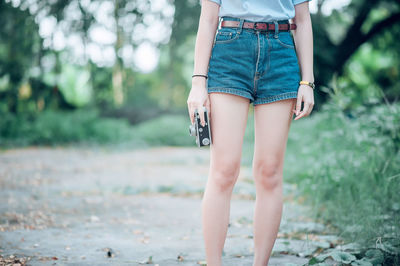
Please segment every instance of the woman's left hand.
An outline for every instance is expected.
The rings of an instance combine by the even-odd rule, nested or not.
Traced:
[[[311,87],[307,85],[301,84],[299,87],[298,92],[296,108],[292,111],[296,114],[296,116],[294,120],[298,120],[300,118],[308,116],[311,112],[313,108],[314,104],[314,91]],[[304,106],[302,111],[300,111],[302,102],[304,102]]]

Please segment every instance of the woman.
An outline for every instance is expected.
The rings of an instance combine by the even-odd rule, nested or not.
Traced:
[[[190,119],[193,125],[195,108],[199,110],[202,125],[204,126],[204,117],[203,106],[208,109],[213,143],[210,147],[210,164],[209,175],[202,203],[202,220],[207,266],[221,265],[222,253],[229,222],[231,193],[239,174],[243,139],[247,122],[249,103],[254,104],[255,138],[253,168],[256,190],[254,221],[254,266],[267,265],[279,229],[283,205],[282,173],[284,156],[288,134],[293,114],[296,114],[295,120],[309,115],[314,105],[313,42],[311,20],[307,0],[202,0],[201,11],[195,47],[194,74],[192,78],[192,87],[187,101]],[[303,111],[299,109],[304,101]]]

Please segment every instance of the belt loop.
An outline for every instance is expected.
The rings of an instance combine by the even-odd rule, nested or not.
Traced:
[[[244,18],[240,18],[240,22],[238,28],[237,33],[240,34],[242,30],[244,22]]]
[[[278,38],[279,26],[278,22],[275,20],[274,22],[273,20],[275,27],[274,38]]]

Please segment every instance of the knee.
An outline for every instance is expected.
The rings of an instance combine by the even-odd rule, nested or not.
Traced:
[[[253,164],[253,173],[255,180],[256,185],[266,190],[272,190],[280,186],[282,182],[282,172],[281,163],[277,160],[271,160],[269,161],[261,161]]]
[[[233,189],[235,183],[239,174],[240,168],[240,160],[235,161],[217,160],[211,168],[211,180],[216,187],[221,191],[225,191]]]

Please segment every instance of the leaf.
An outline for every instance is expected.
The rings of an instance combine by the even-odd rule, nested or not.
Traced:
[[[364,258],[360,260],[356,260],[351,263],[352,266],[373,266],[373,264]]]
[[[365,256],[368,260],[370,262],[375,265],[376,264],[378,264],[383,263],[384,259],[384,256],[382,252],[378,249],[371,249],[367,251],[366,250]]]
[[[344,263],[349,264],[353,261],[356,260],[356,257],[353,255],[347,252],[339,251],[333,251],[332,253],[331,251],[331,256],[335,261]]]
[[[315,257],[315,259],[319,262],[320,262],[324,261],[327,257],[331,256],[331,253],[326,253],[328,254],[321,254]]]
[[[382,243],[375,246],[382,250],[392,255],[396,255],[400,252],[398,248],[394,247],[394,246],[387,242],[384,243]]]
[[[308,265],[314,265],[318,263],[318,259],[317,261],[316,257],[313,257],[308,261]]]

